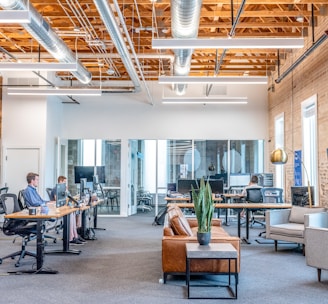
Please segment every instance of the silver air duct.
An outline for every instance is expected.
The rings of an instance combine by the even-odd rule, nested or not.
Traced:
[[[52,29],[49,25],[29,2],[30,1],[18,0],[0,0],[0,6],[5,10],[28,10],[30,14],[31,18],[31,22],[27,24],[21,24],[50,54],[60,62],[67,63],[73,63],[77,62],[77,71],[70,72],[83,84],[87,84],[91,81],[92,77],[91,73],[85,68],[77,58],[77,56],[69,49],[65,43]]]
[[[138,75],[133,63],[130,57],[130,55],[119,27],[116,22],[114,14],[112,10],[109,6],[107,0],[94,0],[94,4],[95,4],[104,24],[112,39],[112,41],[120,55],[122,61],[130,77],[132,82],[133,82],[137,92],[140,91],[140,83]]]
[[[202,4],[202,0],[171,0],[171,18],[172,38],[197,38],[198,34],[198,30],[200,18],[200,12]],[[181,49],[179,50],[175,50],[174,71],[174,76],[185,76],[189,75],[192,55],[193,51],[192,49]],[[174,89],[177,95],[184,95],[186,90],[187,84],[176,84]]]

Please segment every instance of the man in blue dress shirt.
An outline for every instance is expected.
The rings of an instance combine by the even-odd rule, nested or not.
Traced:
[[[24,191],[24,196],[25,204],[29,207],[34,207],[45,206],[49,201],[43,200],[37,191],[37,189],[39,182],[39,175],[36,173],[29,172],[26,177],[28,185]]]

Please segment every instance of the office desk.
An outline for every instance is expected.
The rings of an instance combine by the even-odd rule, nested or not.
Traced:
[[[244,241],[249,244],[249,224],[248,226],[249,218],[249,209],[287,209],[292,207],[292,205],[290,204],[268,203],[215,203],[214,206],[218,209],[235,209],[238,213],[238,237],[241,237],[241,219],[240,214],[243,209],[246,209],[246,238],[243,238]],[[192,208],[194,207],[193,203],[174,203],[175,205],[180,207],[181,208]]]
[[[49,207],[49,210],[48,214],[40,214],[39,209],[41,208],[37,208],[38,211],[36,215],[29,215],[28,208],[18,212],[6,215],[5,214],[5,218],[16,219],[24,219],[37,222],[37,238],[36,243],[37,265],[36,270],[16,271],[19,273],[52,274],[56,274],[58,271],[50,270],[46,270],[42,269],[44,260],[44,253],[73,253],[78,254],[82,251],[76,250],[69,250],[69,215],[73,212],[79,209],[73,208],[66,206],[64,206],[59,208]],[[64,218],[63,235],[63,250],[56,250],[45,252],[44,247],[43,235],[44,233],[44,221],[51,219],[57,219],[62,217]]]

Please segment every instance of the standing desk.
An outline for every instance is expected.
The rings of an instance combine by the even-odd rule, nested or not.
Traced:
[[[49,207],[49,212],[46,214],[40,214],[40,207],[37,208],[37,215],[29,215],[29,210],[27,209],[22,210],[22,211],[5,215],[5,218],[16,219],[23,219],[33,221],[37,223],[37,238],[36,242],[37,266],[35,270],[31,270],[17,271],[17,273],[45,274],[55,274],[59,271],[51,270],[47,270],[43,269],[44,257],[44,253],[67,253],[80,254],[81,250],[75,250],[69,249],[69,225],[70,217],[69,215],[79,209],[77,208],[72,208],[68,206],[65,206],[57,208],[53,207]],[[57,219],[62,217],[64,218],[63,235],[63,246],[62,250],[44,251],[44,242],[43,238],[44,230],[44,221],[55,218]]]

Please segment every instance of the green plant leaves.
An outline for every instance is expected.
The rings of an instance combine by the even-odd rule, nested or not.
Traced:
[[[195,212],[198,224],[198,232],[207,232],[211,231],[211,224],[213,216],[214,210],[214,206],[212,196],[212,191],[209,182],[205,182],[203,177],[200,181],[199,189],[195,189],[192,185],[192,198],[194,205]]]

